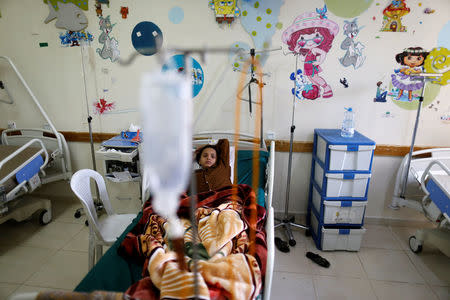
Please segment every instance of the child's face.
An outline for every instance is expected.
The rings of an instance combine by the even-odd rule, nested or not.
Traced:
[[[424,60],[423,56],[419,56],[409,55],[404,57],[404,64],[411,67],[415,67],[420,66],[422,65]]]
[[[217,155],[216,150],[211,148],[207,148],[203,150],[201,156],[200,155],[199,165],[203,168],[207,168],[212,166],[216,163]]]

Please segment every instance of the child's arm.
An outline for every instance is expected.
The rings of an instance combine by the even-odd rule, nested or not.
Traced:
[[[229,143],[228,139],[220,139],[216,146],[217,150],[219,151],[220,155],[219,159],[226,165],[229,165],[229,152],[230,146],[229,148]]]

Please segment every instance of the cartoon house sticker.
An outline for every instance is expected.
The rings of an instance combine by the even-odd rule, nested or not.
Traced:
[[[312,85],[312,89],[308,93],[304,94],[305,98],[313,100],[320,96],[324,98],[329,98],[333,96],[332,88],[321,75],[324,62],[328,53],[332,46],[332,42],[339,31],[339,27],[337,23],[316,12],[307,12],[296,17],[294,21],[282,34],[282,40],[294,54],[299,55],[299,58],[304,62],[303,69],[303,73]],[[305,86],[308,86],[306,82]]]
[[[230,24],[234,21],[235,17],[239,17],[240,13],[239,9],[236,4],[237,0],[224,1],[218,0],[211,0],[209,3],[210,8],[214,10],[216,18],[216,20],[220,25],[224,22]]]
[[[392,0],[390,4],[383,10],[383,22],[381,31],[398,32],[406,32],[406,27],[402,25],[402,17],[410,13],[410,8],[406,6],[405,0]]]

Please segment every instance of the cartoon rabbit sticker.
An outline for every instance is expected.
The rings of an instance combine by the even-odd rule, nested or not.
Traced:
[[[333,96],[332,90],[329,84],[319,75],[322,71],[321,65],[324,63],[327,54],[331,48],[334,38],[339,31],[339,25],[331,20],[316,12],[308,12],[298,16],[294,21],[293,24],[286,29],[282,35],[282,41],[287,44],[290,50],[299,55],[304,64],[303,69],[304,73],[312,84],[312,90],[303,96],[308,99],[315,99],[320,96],[320,87],[322,90],[322,98],[329,98]]]
[[[110,33],[114,25],[111,24],[110,19],[110,15],[105,18],[100,16],[99,26],[102,31],[101,35],[99,37],[99,43],[103,44],[103,49],[97,48],[96,51],[103,59],[109,59],[114,63],[119,57],[120,53],[118,49],[118,41],[114,38],[109,36],[109,32]]]
[[[355,42],[355,39],[359,32],[364,27],[358,27],[356,18],[352,21],[348,21],[344,20],[345,23],[343,27],[344,29],[344,34],[346,37],[341,44],[341,49],[346,51],[345,55],[339,59],[340,63],[345,67],[353,65],[354,69],[361,67],[364,62],[366,57],[362,55],[362,50],[366,47],[359,42]]]

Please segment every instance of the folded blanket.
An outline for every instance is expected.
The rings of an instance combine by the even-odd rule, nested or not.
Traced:
[[[193,245],[194,237],[189,215],[190,198],[186,196],[181,197],[178,214],[185,229],[184,241],[185,258],[189,271],[184,271],[179,268],[175,253],[167,236],[168,226],[166,220],[153,212],[150,199],[144,207],[143,215],[137,225],[126,236],[118,252],[125,257],[139,260],[143,265],[143,279],[131,286],[126,292],[129,296],[141,299],[189,299],[195,297],[192,255],[194,246],[198,249],[199,261],[198,259],[197,295],[199,299],[254,299],[259,294],[264,277],[267,257],[266,235],[264,230],[265,216],[265,209],[257,204],[254,191],[247,185],[236,185],[196,195],[197,207],[195,214],[196,224],[198,229],[197,244]]]

